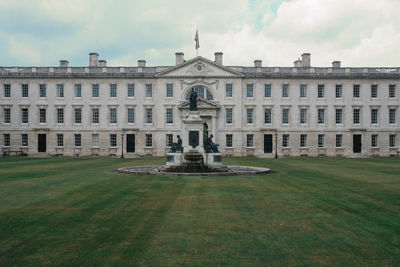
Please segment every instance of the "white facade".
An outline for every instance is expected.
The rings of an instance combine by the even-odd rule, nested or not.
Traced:
[[[140,60],[137,67],[106,67],[106,62],[99,60],[97,53],[91,53],[89,67],[69,67],[67,61],[60,61],[60,67],[0,67],[1,104],[0,115],[0,148],[4,154],[22,151],[29,155],[65,155],[98,156],[121,155],[122,134],[124,136],[124,156],[163,155],[168,151],[168,139],[176,141],[176,135],[184,135],[182,121],[188,114],[188,102],[184,99],[191,88],[203,88],[206,100],[199,100],[200,117],[207,123],[216,143],[220,143],[220,151],[224,154],[240,156],[249,155],[273,157],[276,151],[279,156],[336,156],[357,157],[398,155],[400,141],[399,104],[400,68],[342,68],[339,62],[334,62],[332,67],[324,68],[311,67],[309,54],[303,54],[303,61],[295,61],[295,67],[261,67],[261,61],[256,60],[254,67],[229,67],[223,65],[222,53],[217,53],[214,62],[200,56],[184,62],[182,53],[176,53],[177,65],[168,67],[145,67],[145,61]],[[97,85],[99,94],[95,95]]]

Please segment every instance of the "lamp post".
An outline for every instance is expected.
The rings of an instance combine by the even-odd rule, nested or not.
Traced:
[[[123,155],[124,151],[124,141],[123,143],[124,137],[124,133],[121,133],[121,145],[122,153],[120,158],[124,158],[124,153]]]
[[[278,158],[277,148],[278,144],[277,141],[278,133],[276,133],[274,134],[275,138],[275,158]]]

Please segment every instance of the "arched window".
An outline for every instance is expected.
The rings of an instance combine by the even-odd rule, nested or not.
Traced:
[[[213,100],[213,97],[211,93],[207,88],[200,86],[193,87],[197,93],[199,98],[201,98],[209,100]],[[189,100],[190,89],[186,95],[185,99],[188,100]]]

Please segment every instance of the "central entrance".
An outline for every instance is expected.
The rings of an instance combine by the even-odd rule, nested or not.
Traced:
[[[264,134],[264,153],[272,153],[273,149],[272,136],[272,134]]]
[[[126,149],[128,153],[132,153],[135,152],[135,134],[127,134],[126,139]]]

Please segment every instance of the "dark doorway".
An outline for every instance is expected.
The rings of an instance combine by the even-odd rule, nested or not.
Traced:
[[[46,152],[46,134],[38,134],[38,152]]]
[[[126,143],[126,149],[128,153],[136,152],[135,151],[135,135],[133,134],[127,134]]]
[[[273,149],[272,134],[264,134],[264,153],[272,153]]]
[[[361,153],[362,146],[361,137],[363,136],[359,135],[353,135],[353,153]]]

